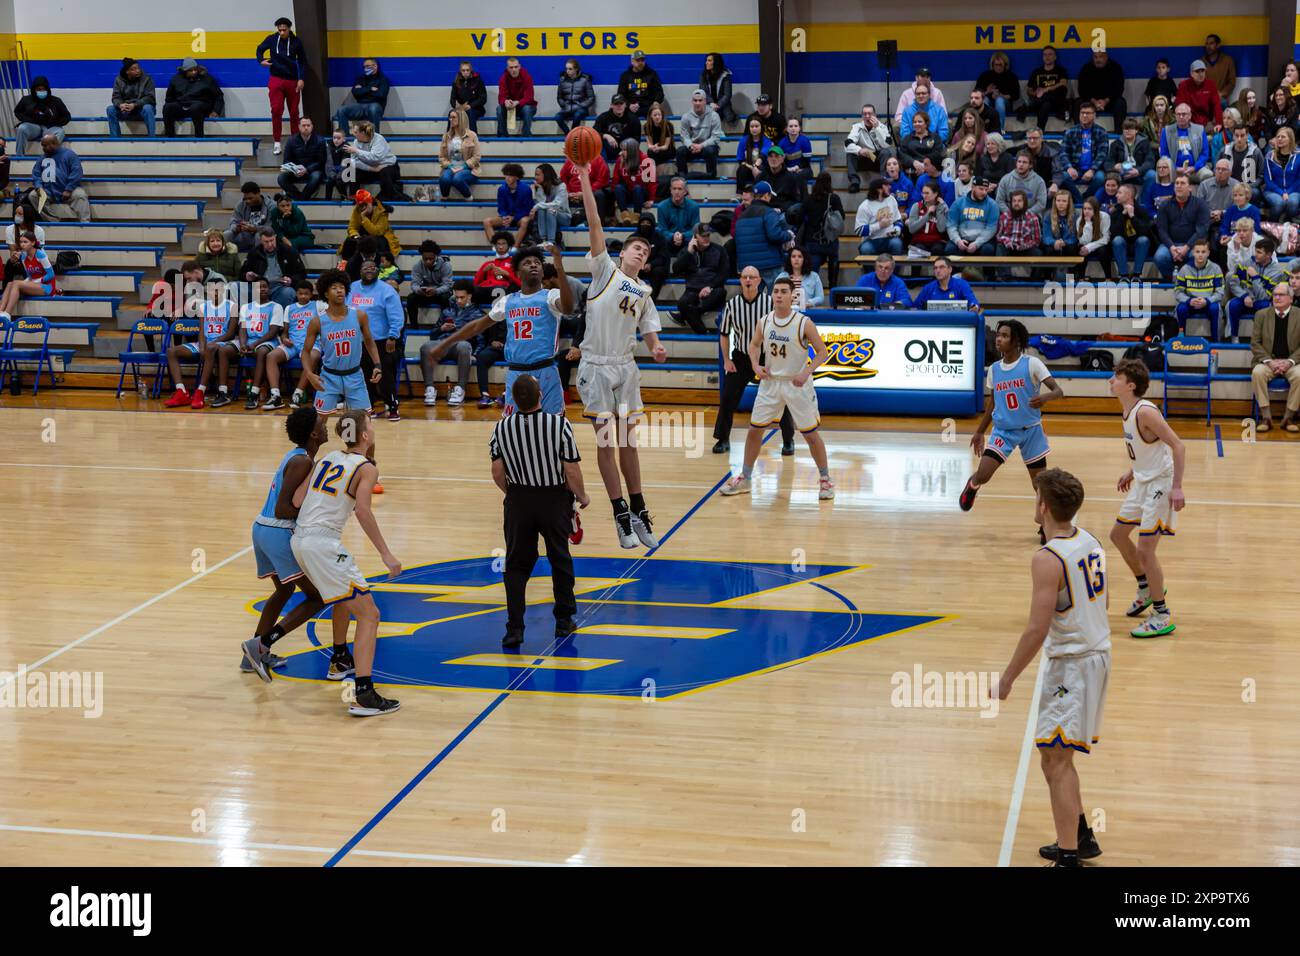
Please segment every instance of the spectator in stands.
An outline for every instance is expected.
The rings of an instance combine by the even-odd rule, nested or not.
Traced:
[[[931,71],[926,66],[915,70],[914,81],[900,95],[894,115],[894,122],[901,138],[905,130],[911,129],[910,122],[905,121],[904,116],[905,111],[914,105],[917,99],[917,91],[923,87],[927,90],[926,98],[946,114],[946,103],[941,90],[933,83]]]
[[[367,381],[372,403],[380,399],[386,405],[388,421],[395,422],[400,420],[399,405],[396,388],[403,359],[401,344],[404,333],[405,317],[398,292],[379,278],[379,262],[368,260],[360,265],[360,278],[351,284],[347,300],[349,307],[366,312],[374,342],[378,349],[382,379],[378,385],[371,380],[376,365],[366,349],[361,358],[362,371]]]
[[[437,306],[445,309],[451,302],[454,279],[452,266],[449,257],[443,254],[440,246],[436,241],[429,239],[422,242],[419,248],[420,257],[412,267],[410,278],[410,292],[406,302],[408,326],[418,327],[419,309]],[[467,290],[467,299],[472,290],[472,284]]]
[[[1281,128],[1290,128],[1295,129],[1300,118],[1296,101],[1286,86],[1280,86],[1274,91],[1265,114],[1263,134],[1270,143]]]
[[[292,197],[286,193],[280,193],[275,196],[276,208],[271,211],[269,217],[269,224],[277,236],[290,244],[300,253],[315,245],[315,238],[303,212],[294,202]]]
[[[291,30],[292,23],[288,18],[282,17],[275,21],[276,32],[267,36],[257,47],[256,56],[262,65],[269,68],[268,88],[274,145],[273,154],[281,154],[282,115],[287,102],[291,128],[297,128],[299,116],[299,102],[307,71],[307,63],[302,42]]]
[[[367,190],[358,189],[354,196],[354,205],[350,215],[348,226],[348,235],[339,251],[340,258],[347,259],[354,253],[357,240],[365,236],[372,236],[386,243],[393,256],[397,257],[401,252],[401,245],[389,222],[388,209]]]
[[[534,202],[533,211],[535,229],[541,242],[560,242],[561,227],[569,225],[571,219],[568,197],[553,166],[547,162],[536,166],[532,189]]]
[[[993,242],[999,223],[1001,211],[996,201],[988,195],[990,183],[986,178],[978,177],[972,180],[970,193],[956,201],[948,212],[948,242],[944,250],[945,254],[991,256],[995,254]]]
[[[717,114],[724,125],[736,122],[737,116],[732,105],[732,90],[733,80],[731,71],[727,68],[722,54],[714,52],[707,55],[701,76],[699,86],[705,92],[708,108]]]
[[[792,220],[797,220],[800,211],[797,207],[802,203],[805,197],[806,180],[801,176],[786,170],[784,166],[784,151],[778,146],[774,146],[769,149],[767,156],[767,164],[759,180],[768,183],[772,188],[772,204],[783,212]]]
[[[1112,172],[1107,174],[1101,190],[1092,197],[1097,199],[1101,210],[1109,215],[1117,200],[1118,188],[1120,184],[1120,178]]]
[[[787,252],[784,267],[776,278],[789,278],[793,282],[794,308],[800,310],[819,308],[826,306],[826,295],[819,273],[808,266],[808,258],[805,250],[796,245]]]
[[[1188,261],[1192,244],[1199,239],[1208,238],[1210,217],[1208,207],[1193,194],[1191,180],[1185,173],[1178,173],[1174,181],[1174,197],[1161,206],[1155,218],[1159,245],[1152,257],[1165,282],[1171,281],[1175,269]]]
[[[477,134],[470,125],[467,115],[462,108],[453,107],[449,112],[447,128],[441,138],[439,153],[440,170],[439,177],[439,188],[443,200],[450,199],[453,188],[465,199],[470,199],[473,185],[478,182],[478,174],[480,162],[480,146]]]
[[[1149,140],[1153,148],[1157,148],[1162,140],[1164,128],[1175,123],[1175,115],[1170,105],[1172,101],[1161,95],[1157,95],[1153,99],[1145,115],[1140,127],[1140,134]]]
[[[589,165],[589,180],[603,224],[608,226],[613,224],[615,207],[612,186],[612,176],[609,166],[599,154]],[[566,190],[573,220],[581,221],[585,217],[582,194],[577,170],[572,161],[566,158],[559,175]]]
[[[832,288],[838,284],[839,272],[839,253],[840,237],[843,233],[844,209],[841,200],[833,189],[831,172],[823,170],[816,178],[808,200],[804,203],[796,237],[797,241],[807,252],[810,271],[818,271],[824,262],[827,266],[828,287]]]
[[[1186,262],[1177,272],[1175,284],[1176,314],[1182,332],[1186,332],[1188,320],[1192,318],[1206,318],[1210,326],[1210,341],[1218,341],[1220,303],[1225,285],[1223,272],[1219,266],[1210,260],[1210,244],[1207,238],[1198,238],[1192,244],[1190,261]]]
[[[1232,204],[1226,209],[1220,222],[1219,231],[1221,245],[1227,246],[1233,234],[1236,222],[1243,219],[1250,222],[1252,235],[1260,233],[1260,223],[1261,219],[1259,210],[1251,201],[1251,189],[1247,184],[1238,182],[1231,189]]]
[[[1282,84],[1288,91],[1292,97],[1300,97],[1300,64],[1293,60],[1285,63]]]
[[[860,255],[878,255],[886,251],[898,257],[903,254],[903,217],[898,201],[890,192],[889,184],[882,177],[868,181],[865,198],[856,211],[854,231],[861,239],[858,250]]]
[[[478,336],[478,343],[474,355],[477,381],[480,393],[477,407],[481,409],[491,407],[494,403],[490,393],[490,371],[493,365],[504,360],[504,345],[506,337],[506,323],[502,321],[494,324]],[[463,288],[472,294],[474,286],[469,280],[461,279],[454,284],[455,289]],[[503,405],[502,399],[498,399],[494,404]]]
[[[924,172],[924,157],[929,156],[937,167],[942,165],[945,151],[942,139],[930,131],[930,119],[925,113],[919,113],[911,117],[911,133],[901,140],[898,155],[904,169],[910,177],[918,176]]]
[[[1159,154],[1172,159],[1175,172],[1188,175],[1195,183],[1201,182],[1213,175],[1209,162],[1210,151],[1205,127],[1192,122],[1192,108],[1185,103],[1179,103],[1175,108],[1175,123],[1163,129],[1159,146]]]
[[[558,81],[556,94],[557,102],[556,122],[561,134],[567,134],[573,126],[583,125],[588,116],[596,115],[596,99],[593,82],[590,76],[582,71],[578,60],[571,58],[565,61],[565,68]]]
[[[904,309],[912,308],[912,299],[904,283],[895,273],[895,261],[893,256],[888,253],[882,253],[876,256],[873,272],[864,272],[855,285],[856,287],[871,289],[875,294],[875,308],[879,310]]]
[[[638,236],[650,244],[651,252],[638,275],[639,280],[651,286],[651,299],[657,299],[670,272],[674,253],[670,252],[668,245],[657,229],[654,215],[648,211],[642,213],[632,235]]]
[[[1295,421],[1300,414],[1300,347],[1300,310],[1294,309],[1292,291],[1288,283],[1279,283],[1273,291],[1271,306],[1256,311],[1251,342],[1253,392],[1261,414],[1257,430],[1263,433],[1272,429],[1269,383],[1276,377],[1285,377],[1289,385],[1282,427],[1289,432],[1300,432],[1300,425]]]
[[[784,136],[772,145],[780,147],[784,155],[784,165],[788,171],[807,180],[814,178],[812,167],[812,144],[808,137],[803,134],[801,120],[797,117],[790,117],[787,121],[787,126]]]
[[[657,230],[661,239],[667,244],[669,256],[675,256],[688,245],[694,230],[700,221],[700,211],[698,203],[688,197],[687,181],[680,175],[671,179],[668,197],[657,204],[655,208],[657,216]]]
[[[629,138],[639,138],[640,122],[628,109],[627,100],[620,92],[611,97],[610,108],[595,120],[593,127],[602,137],[602,155],[608,163],[616,160],[623,141]]]
[[[967,162],[961,162],[957,164],[955,179],[952,182],[954,201],[967,195],[970,191],[972,181],[974,177],[974,164]]]
[[[242,199],[236,206],[232,212],[230,225],[225,234],[227,241],[233,244],[240,253],[246,255],[256,246],[259,229],[269,224],[270,209],[263,196],[259,185],[254,181],[249,180],[241,186]]]
[[[672,176],[677,174],[676,160],[677,146],[675,140],[675,128],[671,121],[666,118],[662,104],[653,102],[645,121],[644,129],[645,152],[656,165],[656,181],[667,182]]]
[[[1263,201],[1265,205],[1268,219],[1278,221],[1294,219],[1300,212],[1300,158],[1297,154],[1295,132],[1289,127],[1282,127],[1274,137],[1264,165]]]
[[[522,66],[517,57],[509,57],[506,69],[498,81],[497,136],[515,135],[530,136],[532,123],[537,107],[532,78]],[[511,132],[512,120],[521,126],[516,132]]]
[[[1028,198],[1028,211],[1039,215],[1045,211],[1047,202],[1047,189],[1043,180],[1033,169],[1033,155],[1027,150],[1022,150],[1017,154],[1014,169],[999,181],[995,195],[996,202],[1004,213],[1010,210],[1012,194],[1018,190],[1024,192]]]
[[[738,195],[749,188],[761,177],[766,165],[766,156],[773,144],[762,134],[762,122],[755,117],[750,117],[746,124],[746,130],[739,141],[736,156],[738,164],[737,168],[736,191]]]
[[[64,129],[71,120],[70,114],[62,99],[54,95],[46,77],[37,75],[31,84],[29,92],[14,105],[16,155],[24,156],[30,141],[42,141],[46,135],[53,135],[61,143],[65,135]]]
[[[111,103],[106,111],[110,137],[122,136],[120,122],[124,119],[142,119],[145,124],[147,137],[155,136],[156,94],[155,85],[151,76],[144,72],[138,61],[130,57],[124,57],[122,66],[114,83]]]
[[[1176,115],[1178,105],[1186,104],[1190,110],[1190,121],[1212,132],[1220,128],[1222,104],[1219,93],[1213,81],[1207,78],[1206,62],[1197,58],[1191,65],[1189,78],[1180,83],[1174,100]]]
[[[82,185],[83,175],[80,159],[70,147],[61,144],[62,140],[51,132],[41,138],[41,147],[44,157],[33,164],[33,181],[36,188],[45,190],[47,202],[39,212],[47,218],[59,220],[76,219],[84,224],[91,221],[91,205],[86,192]]]
[[[305,116],[299,120],[298,134],[291,137],[285,147],[285,161],[277,181],[281,189],[294,198],[309,200],[313,197],[325,177],[326,157],[326,142],[315,132],[313,121]]]
[[[1144,96],[1146,103],[1146,110],[1149,111],[1156,96],[1163,96],[1168,104],[1174,101],[1177,93],[1177,85],[1170,75],[1171,67],[1168,60],[1162,57],[1156,60],[1155,69],[1155,75],[1149,79],[1144,90]]]
[[[931,157],[926,156],[923,161],[923,172],[915,181],[915,186],[918,192],[928,183],[933,183],[938,193],[945,203],[950,206],[956,199],[952,180],[944,177],[939,166],[935,164]]]
[[[856,194],[861,188],[861,173],[880,173],[882,163],[893,146],[888,126],[877,118],[874,104],[863,104],[860,121],[852,126],[845,141],[845,150],[848,169],[849,193]]]
[[[624,141],[622,150],[613,167],[613,187],[619,222],[634,225],[639,221],[642,210],[651,208],[655,203],[656,178],[656,166],[645,152],[641,151],[637,139],[629,138]]]
[[[630,67],[621,74],[617,90],[626,100],[629,110],[637,119],[647,116],[651,104],[658,102],[662,103],[665,99],[663,87],[657,72],[647,64],[644,51],[636,50],[631,54]]]
[[[355,174],[355,184],[359,186],[378,184],[380,198],[409,201],[409,197],[402,191],[399,179],[398,160],[386,140],[367,119],[355,123],[356,140],[343,148],[351,155]]]
[[[912,247],[921,247],[928,256],[941,253],[947,242],[948,220],[948,207],[941,195],[937,182],[927,182],[920,188],[920,199],[912,205],[905,223],[908,234],[908,244]]]
[[[719,309],[726,301],[726,280],[730,267],[729,256],[721,244],[713,242],[712,228],[707,223],[697,223],[694,234],[685,247],[678,252],[673,263],[673,272],[686,278],[686,284],[678,303],[678,318],[697,334],[706,334],[707,330],[703,320],[703,313]]]
[[[1156,157],[1153,151],[1152,143],[1139,134],[1140,124],[1134,117],[1126,117],[1121,124],[1121,135],[1111,140],[1109,144],[1104,170],[1116,174],[1120,183],[1129,182],[1140,188],[1155,177],[1154,169]]]
[[[23,277],[9,282],[0,296],[0,317],[9,318],[17,309],[20,301],[24,298],[53,296],[58,291],[53,267],[33,232],[25,231],[18,236],[19,263],[23,270]]]
[[[902,170],[900,161],[897,156],[890,156],[884,161],[882,179],[889,189],[889,193],[895,200],[900,210],[909,206],[916,192],[912,179]]]
[[[428,341],[420,347],[420,359],[425,387],[423,402],[426,407],[436,406],[437,392],[434,382],[436,361],[433,356],[438,343],[470,322],[483,318],[483,309],[473,302],[473,285],[462,279],[454,283],[453,299],[443,305],[440,318]],[[455,407],[463,404],[474,354],[474,346],[470,340],[463,340],[453,344],[451,355],[458,367],[456,384],[449,389],[447,400],[449,406]],[[413,325],[415,315],[408,302],[408,314]],[[481,387],[481,394],[487,396],[487,387]],[[448,287],[453,288],[449,278]]]
[[[1218,158],[1231,147],[1234,137],[1234,131],[1240,124],[1240,115],[1236,107],[1226,107],[1223,111],[1222,120],[1223,124],[1220,130],[1209,137],[1210,159],[1211,164],[1217,162]]]
[[[1205,63],[1205,78],[1212,82],[1224,106],[1232,102],[1232,92],[1236,87],[1236,63],[1228,53],[1223,52],[1223,41],[1218,34],[1211,34],[1205,38],[1205,52],[1202,58]]]
[[[974,89],[970,92],[968,103],[961,109],[970,109],[975,111],[980,118],[986,133],[995,133],[1003,131],[1003,125],[998,113],[985,97],[984,92],[978,89]]]
[[[946,256],[937,256],[933,263],[934,279],[925,285],[917,295],[913,307],[920,310],[926,310],[930,301],[965,301],[969,310],[979,312],[983,311],[972,289],[965,279],[958,275],[954,275],[951,262]]]
[[[370,262],[375,263],[378,268],[380,248],[387,248],[386,240],[382,237],[378,237],[371,235],[361,235],[359,238],[351,236],[345,244],[347,255],[340,255],[340,262],[344,264],[342,271],[346,272],[350,280],[354,282],[360,280],[362,263]]]
[[[1233,189],[1240,184],[1231,179],[1231,162],[1226,157],[1214,164],[1213,174],[1212,178],[1205,180],[1197,187],[1196,194],[1198,198],[1205,202],[1210,212],[1211,236],[1218,236],[1226,212],[1233,204]],[[1223,264],[1218,255],[1211,255],[1214,260]],[[1214,242],[1212,248],[1217,248],[1221,244]]]
[[[717,160],[723,132],[718,114],[708,108],[705,93],[701,90],[697,90],[692,94],[690,110],[683,114],[680,123],[681,145],[676,154],[676,164],[679,175],[689,176],[689,167],[692,162],[704,162],[706,179],[717,179]]]
[[[783,249],[794,240],[780,211],[771,205],[772,188],[769,182],[761,181],[754,186],[754,201],[735,222],[734,239],[738,272],[751,265],[758,270],[767,289],[780,272],[783,262]]]
[[[1111,249],[1116,279],[1141,278],[1149,250],[1154,226],[1151,214],[1136,198],[1136,190],[1134,184],[1122,184],[1118,190],[1116,204],[1110,215],[1111,231]],[[1130,255],[1133,262],[1133,271],[1129,269]]]
[[[458,72],[451,86],[450,105],[452,110],[463,109],[466,119],[465,128],[476,133],[478,120],[486,114],[486,87],[483,78],[473,68],[471,62],[466,60],[459,63]]]
[[[391,86],[389,79],[384,75],[377,60],[373,58],[366,58],[362,65],[362,72],[355,80],[351,88],[351,92],[354,102],[350,105],[341,105],[336,113],[335,120],[338,126],[346,128],[350,121],[367,120],[378,130],[385,112]]]
[[[1009,110],[1014,109],[1020,98],[1020,81],[1012,70],[1009,59],[1005,53],[999,51],[991,55],[988,68],[976,80],[975,87],[995,110],[998,118],[997,130],[1003,130]]]
[[[1235,106],[1240,117],[1240,125],[1246,127],[1251,141],[1258,141],[1264,137],[1265,116],[1263,109],[1261,109],[1256,91],[1252,89],[1244,89],[1238,96]]]
[[[512,260],[511,236],[503,231],[492,238],[493,257],[482,263],[476,272],[473,282],[474,290],[472,298],[474,302],[489,306],[497,297],[519,289],[520,283],[514,271]]]
[[[941,143],[947,141],[949,130],[948,117],[944,108],[930,98],[930,86],[921,86],[916,89],[914,102],[903,111],[900,131],[910,129],[914,132],[913,117],[920,115],[928,117],[927,129],[937,137]]]
[[[976,176],[986,179],[995,188],[1002,178],[1015,168],[1015,156],[1007,150],[1005,141],[1000,134],[994,133],[986,136],[984,154],[977,159],[974,172]],[[1041,146],[1041,134],[1039,140]]]
[[[1109,214],[1101,209],[1098,196],[1093,196],[1086,200],[1080,208],[1075,225],[1075,233],[1078,243],[1077,253],[1084,257],[1084,261],[1075,269],[1075,277],[1079,280],[1086,279],[1088,263],[1095,261],[1100,263],[1102,278],[1108,277],[1111,269],[1111,259],[1110,237],[1111,219]]]
[[[1173,161],[1168,157],[1161,156],[1157,161],[1155,168],[1156,177],[1142,188],[1141,203],[1152,217],[1153,221],[1161,206],[1172,198],[1174,191]]]
[[[1249,221],[1243,218],[1238,220],[1239,228],[1234,231],[1234,240],[1229,252],[1229,261],[1232,267],[1228,274],[1228,341],[1236,344],[1241,342],[1240,325],[1243,319],[1252,320],[1254,315],[1265,303],[1270,301],[1275,287],[1288,284],[1288,275],[1275,258],[1276,242],[1269,236],[1261,237],[1252,232]]]
[[[348,196],[348,184],[344,182],[343,176],[349,157],[345,150],[347,143],[346,135],[343,130],[337,129],[332,132],[330,139],[325,145],[324,198],[329,201],[336,192],[341,199]]]
[[[1073,256],[1078,253],[1079,241],[1076,229],[1075,205],[1068,190],[1060,190],[1054,195],[1048,210],[1042,219],[1042,242],[1043,254],[1047,256]],[[1064,270],[1058,270],[1058,277],[1062,276]]]
[[[957,112],[948,141],[949,147],[958,144],[963,140],[969,138],[975,140],[975,152],[982,155],[985,150],[986,142],[986,125],[978,108],[972,104],[966,104]]]
[[[1125,81],[1123,70],[1118,62],[1110,59],[1106,50],[1093,50],[1091,61],[1081,68],[1077,78],[1077,90],[1080,109],[1084,103],[1091,103],[1096,113],[1110,113],[1113,123],[1112,128],[1118,130],[1127,113],[1127,103],[1124,95]]]
[[[969,170],[976,166],[978,159],[975,137],[966,136],[948,149],[944,166],[953,169],[965,168]],[[955,179],[945,179],[945,183],[950,183],[955,191],[956,185]]]
[[[519,163],[510,162],[501,167],[505,182],[498,187],[496,198],[496,214],[484,218],[482,222],[485,238],[490,242],[497,232],[515,230],[514,245],[521,248],[530,228],[533,199],[532,190],[523,183],[524,171]]]
[[[1077,203],[1099,189],[1104,178],[1104,169],[1108,148],[1108,135],[1095,123],[1096,109],[1092,98],[1080,101],[1077,111],[1079,124],[1066,130],[1061,141],[1062,168],[1054,178],[1058,187],[1069,191]],[[1103,54],[1094,54],[1094,62],[1096,57]]]
[[[1027,82],[1027,92],[1026,109],[1035,113],[1038,128],[1045,130],[1049,116],[1065,117],[1068,110],[1068,91],[1069,75],[1067,70],[1057,62],[1057,54],[1055,48],[1049,45],[1042,49],[1042,64],[1032,71]],[[1024,112],[1018,112],[1019,119],[1024,120]]]
[[[291,306],[296,299],[295,283],[306,278],[306,268],[299,253],[290,243],[279,238],[271,225],[262,226],[257,235],[257,243],[248,254],[239,270],[244,281],[253,282],[264,277],[270,286],[270,299],[283,307]]]
[[[746,120],[758,118],[763,128],[763,135],[773,144],[783,136],[787,125],[786,116],[774,110],[771,95],[762,92],[755,101],[755,110]]]
[[[241,258],[236,248],[230,243],[219,228],[211,228],[204,232],[195,261],[204,268],[218,273],[228,280],[232,281],[238,279]]]
[[[1001,213],[995,239],[999,256],[1014,257],[1032,257],[1042,255],[1042,229],[1041,218],[1029,208],[1029,198],[1023,189],[1016,189],[1010,194],[1010,207]],[[1012,270],[1006,270],[1005,276],[1012,276]]]
[[[194,137],[204,137],[204,120],[219,117],[224,111],[224,95],[218,82],[194,58],[186,58],[170,81],[166,93],[163,107],[164,133],[167,137],[176,137],[176,123],[188,119],[193,123]]]

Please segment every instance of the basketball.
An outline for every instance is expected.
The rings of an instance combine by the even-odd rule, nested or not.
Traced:
[[[565,137],[564,150],[566,157],[576,165],[584,165],[590,163],[601,152],[601,137],[593,128],[584,126],[575,126]]]

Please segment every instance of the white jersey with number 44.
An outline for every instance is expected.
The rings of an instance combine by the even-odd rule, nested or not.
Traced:
[[[631,361],[635,350],[637,333],[660,332],[661,326],[649,285],[627,276],[605,251],[591,258],[591,280],[586,307],[586,331],[580,347],[584,357],[623,358]]]

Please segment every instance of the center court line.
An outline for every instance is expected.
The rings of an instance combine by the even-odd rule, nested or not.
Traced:
[[[1041,693],[1045,669],[1041,653],[1038,658],[1038,666],[1020,754],[1016,777],[1014,782],[997,865],[1001,867],[1009,867],[1016,835],[1023,799],[1039,707],[1039,697]]]
[[[35,670],[57,657],[87,642],[102,633],[123,622],[196,582],[250,553],[253,547],[249,545],[218,563],[207,568],[165,591],[160,593],[104,624],[46,655],[40,659],[25,666],[28,671]],[[9,672],[0,683],[1,688],[14,679],[15,674]]]

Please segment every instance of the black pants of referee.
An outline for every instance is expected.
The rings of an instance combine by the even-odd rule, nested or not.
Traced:
[[[372,403],[383,402],[387,410],[396,411],[399,404],[397,394],[403,357],[401,340],[397,342],[390,353],[387,349],[387,339],[375,342],[380,355],[381,381],[375,384],[370,381],[374,366],[367,350],[362,357],[362,367]]]
[[[730,441],[730,436],[734,414],[740,403],[745,389],[755,378],[753,368],[748,354],[734,349],[731,358],[736,369],[735,373],[726,373],[722,385],[719,409],[714,431],[715,441]],[[786,408],[779,423],[784,445],[793,444],[794,426],[790,412]]]
[[[538,558],[538,536],[545,542],[546,555],[551,567],[554,599],[554,615],[557,621],[574,618],[577,611],[574,591],[575,579],[573,562],[569,547],[569,535],[572,528],[573,495],[565,486],[539,488],[510,484],[504,502],[504,531],[506,546],[504,581],[507,598],[507,634],[522,634],[524,630],[525,600],[526,586]]]

